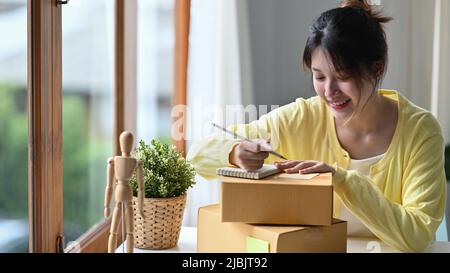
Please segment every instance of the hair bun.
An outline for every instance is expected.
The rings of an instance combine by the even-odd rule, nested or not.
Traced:
[[[372,5],[366,0],[342,0],[340,6],[342,8],[348,7],[361,9],[365,11],[375,20],[380,23],[386,23],[392,20],[392,18],[383,16],[380,11],[375,11]]]
[[[364,10],[371,14],[372,12],[372,8],[370,4],[365,0],[342,0],[340,6],[343,7],[348,7],[359,8]]]

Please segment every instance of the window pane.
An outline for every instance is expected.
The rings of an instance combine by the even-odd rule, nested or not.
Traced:
[[[28,150],[27,146],[28,136],[27,107],[27,15],[26,0],[0,0],[0,56],[0,252],[28,252],[28,168]]]
[[[108,0],[79,0],[71,1],[62,8],[63,56],[63,155],[64,231],[67,242],[75,240],[103,218],[103,207],[104,191],[106,183],[106,166],[107,158],[113,155],[112,137],[113,133],[113,82],[114,64],[113,60],[114,52],[114,1]]]
[[[159,138],[166,142],[171,142],[170,132],[171,120],[171,110],[174,80],[174,10],[175,0],[138,0],[138,59],[138,93],[137,140],[144,139],[146,142],[153,138]]]

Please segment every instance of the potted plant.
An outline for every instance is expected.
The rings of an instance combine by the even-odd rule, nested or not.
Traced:
[[[152,249],[162,249],[171,248],[177,245],[186,201],[186,191],[195,184],[195,172],[190,163],[186,161],[173,145],[165,144],[155,139],[148,145],[142,140],[139,142],[139,146],[134,150],[134,156],[142,162],[144,170],[144,187],[145,191],[144,206],[144,217],[141,217],[137,208],[137,183],[135,175],[131,180],[130,183],[133,191],[134,225],[135,246],[139,248]]]

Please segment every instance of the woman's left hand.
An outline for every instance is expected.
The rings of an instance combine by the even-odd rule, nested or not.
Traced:
[[[275,166],[279,169],[287,173],[298,173],[302,174],[319,173],[323,173],[330,172],[334,175],[336,171],[334,168],[322,162],[309,160],[286,160],[288,161],[275,162]]]

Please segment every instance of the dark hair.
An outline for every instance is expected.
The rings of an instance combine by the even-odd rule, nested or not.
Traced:
[[[357,84],[362,85],[363,78],[373,81],[374,89],[379,85],[386,71],[388,56],[388,49],[385,32],[381,24],[389,22],[393,18],[387,17],[383,17],[380,12],[374,11],[367,1],[349,0],[341,1],[341,7],[326,11],[317,18],[310,28],[310,33],[305,48],[303,58],[303,65],[305,69],[311,70],[312,60],[312,54],[317,48],[321,48],[331,60],[335,69],[339,73],[344,72],[356,80]]]

